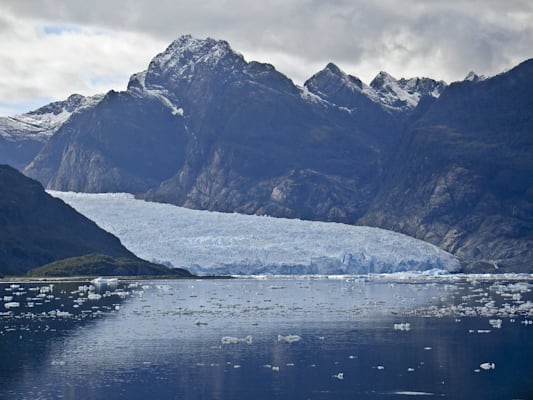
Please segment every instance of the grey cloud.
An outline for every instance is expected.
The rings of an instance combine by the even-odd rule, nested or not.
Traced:
[[[533,3],[528,0],[449,0],[445,2],[422,0],[378,0],[371,2],[364,0],[272,0],[267,3],[245,0],[113,0],[72,1],[50,0],[0,0],[0,35],[6,35],[11,23],[32,23],[36,26],[59,24],[87,26],[114,32],[129,33],[150,39],[154,47],[149,49],[143,48],[138,51],[146,56],[145,67],[153,56],[179,35],[190,33],[199,37],[209,36],[227,40],[233,48],[251,59],[248,55],[260,55],[262,61],[268,61],[300,83],[330,61],[336,63],[347,72],[358,76],[367,82],[382,69],[398,77],[428,76],[449,81],[461,79],[472,69],[491,76],[532,56],[533,32]],[[13,20],[3,18],[3,10],[13,16]],[[136,43],[129,43],[128,47],[132,52]]]

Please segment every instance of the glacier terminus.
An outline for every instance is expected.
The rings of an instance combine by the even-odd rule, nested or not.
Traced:
[[[136,200],[133,195],[122,193],[93,194],[49,191],[52,195],[61,199],[108,231],[119,237],[123,244],[140,257],[174,267],[184,268],[197,275],[250,275],[319,274],[323,275],[346,274],[388,273],[408,271],[426,271],[459,272],[462,268],[457,258],[433,245],[395,232],[375,228],[342,224],[227,213],[192,210],[172,205]]]

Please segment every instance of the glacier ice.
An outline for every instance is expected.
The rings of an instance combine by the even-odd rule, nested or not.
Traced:
[[[398,233],[376,228],[333,223],[192,210],[167,204],[156,203],[135,199],[133,195],[120,193],[92,194],[50,191],[51,195],[60,198],[81,213],[93,220],[101,227],[119,237],[123,244],[137,255],[145,259],[186,269],[198,275],[223,274],[237,275],[286,274],[307,274],[336,275],[401,272],[406,271],[436,271],[458,272],[462,268],[455,257],[433,245]]]

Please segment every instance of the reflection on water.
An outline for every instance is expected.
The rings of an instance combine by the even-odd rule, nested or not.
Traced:
[[[450,277],[416,278],[344,278],[340,279],[286,278],[185,281],[151,281],[119,285],[118,290],[97,292],[87,285],[74,283],[1,285],[0,290],[0,398],[129,399],[373,399],[445,398],[456,399],[489,398],[530,399],[533,394],[532,340],[533,324],[532,277],[510,279]]]

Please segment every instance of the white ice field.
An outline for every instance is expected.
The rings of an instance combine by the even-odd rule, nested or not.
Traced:
[[[198,275],[215,274],[250,275],[267,274],[350,274],[387,273],[407,271],[439,271],[455,272],[460,270],[460,264],[455,257],[433,245],[404,235],[381,229],[330,223],[192,210],[171,205],[137,200],[130,194],[119,193],[95,194],[49,191],[50,194],[61,199],[108,231],[119,237],[123,244],[141,258],[185,269]]]

